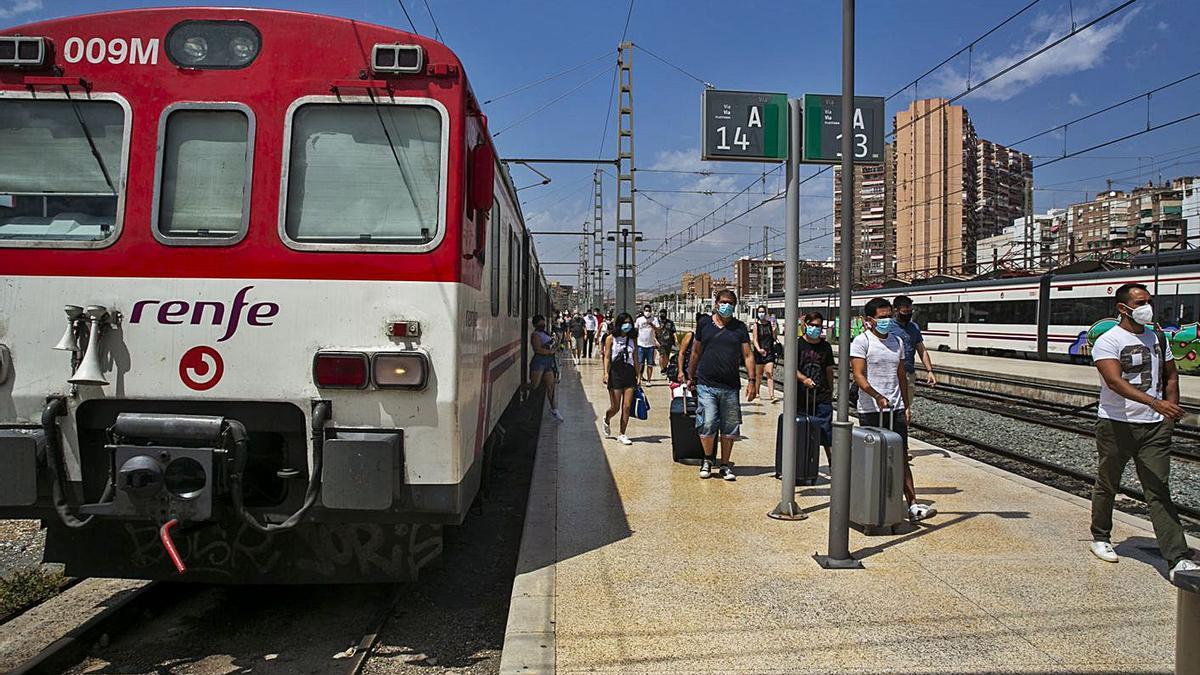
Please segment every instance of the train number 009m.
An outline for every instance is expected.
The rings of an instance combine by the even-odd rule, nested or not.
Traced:
[[[157,65],[160,40],[155,37],[144,42],[141,38],[116,38],[108,40],[96,37],[85,40],[80,37],[71,37],[65,42],[63,52],[64,59],[69,63],[78,63],[84,60],[93,64],[99,64],[106,61],[111,64],[118,65],[127,63],[131,65]]]

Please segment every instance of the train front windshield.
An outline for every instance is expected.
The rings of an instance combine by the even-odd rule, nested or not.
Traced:
[[[103,100],[40,100],[0,99],[0,239],[40,241],[103,241],[115,232],[124,146],[126,115],[119,103]]]

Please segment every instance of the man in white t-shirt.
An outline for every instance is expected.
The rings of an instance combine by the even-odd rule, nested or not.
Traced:
[[[857,407],[860,425],[888,428],[900,435],[907,459],[907,425],[911,408],[910,391],[906,385],[906,373],[904,365],[904,345],[900,338],[891,332],[893,323],[891,304],[885,298],[874,298],[864,305],[864,331],[854,338],[850,346],[851,366],[854,381],[859,390]],[[910,520],[914,522],[936,515],[937,511],[931,505],[917,503],[914,478],[908,460],[905,464],[905,495],[908,506]]]
[[[598,322],[595,309],[590,309],[584,317],[585,333],[584,358],[592,358],[592,354],[596,339],[596,332],[598,328]]]
[[[647,382],[651,380],[653,374],[655,349],[658,345],[656,333],[661,324],[653,314],[651,305],[647,304],[643,309],[642,315],[635,320],[635,328],[637,332],[637,339],[638,355],[643,369],[643,377]]]
[[[1096,437],[1099,458],[1097,476],[1092,495],[1091,550],[1099,559],[1116,563],[1120,559],[1110,543],[1113,504],[1126,463],[1132,458],[1148,502],[1150,516],[1162,555],[1167,560],[1170,580],[1178,571],[1200,569],[1200,565],[1191,560],[1187,541],[1170,494],[1170,446],[1174,423],[1185,414],[1179,403],[1178,373],[1165,336],[1153,326],[1154,313],[1149,292],[1143,284],[1130,283],[1120,286],[1114,295],[1121,322],[1097,338],[1092,349],[1093,361],[1102,378]]]

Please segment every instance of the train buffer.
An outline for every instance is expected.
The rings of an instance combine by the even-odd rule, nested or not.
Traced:
[[[851,530],[851,551],[865,563],[861,571],[829,571],[817,566],[812,554],[825,551],[829,483],[797,488],[797,503],[811,517],[798,523],[773,520],[766,515],[777,502],[779,485],[772,477],[778,403],[743,403],[743,439],[734,446],[737,482],[699,478],[697,467],[671,462],[668,388],[660,378],[646,389],[652,405],[648,421],[630,420],[631,447],[602,436],[601,423],[608,401],[597,362],[586,362],[577,367],[565,362],[559,389],[564,424],[543,421],[504,647],[502,672],[869,672],[886,669],[890,672],[1172,672],[1175,657],[1176,589],[1168,582],[1149,521],[1116,512],[1113,540],[1122,556],[1120,564],[1101,563],[1088,552],[1089,503],[1083,499],[915,440],[911,446],[919,495],[937,504],[939,515],[896,534],[870,536]]]

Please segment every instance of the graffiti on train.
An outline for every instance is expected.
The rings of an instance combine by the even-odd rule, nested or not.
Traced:
[[[1178,326],[1164,326],[1160,327],[1166,337],[1178,369],[1183,372],[1193,373],[1200,372],[1200,324],[1194,322]],[[1092,347],[1097,338],[1118,324],[1119,318],[1107,318],[1096,322],[1086,331],[1080,333],[1069,349],[1070,354],[1080,356],[1090,356]]]

